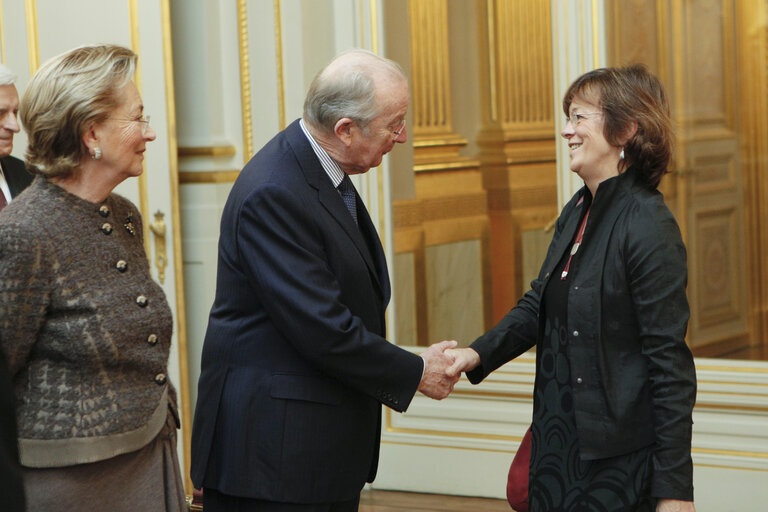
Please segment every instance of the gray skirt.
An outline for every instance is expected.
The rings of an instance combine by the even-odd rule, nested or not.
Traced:
[[[126,511],[159,512],[181,512],[186,510],[185,494],[176,449],[176,423],[170,412],[166,423],[154,440],[139,450],[93,463],[54,468],[23,468],[23,474],[28,512],[47,512],[55,510],[65,510],[73,512],[103,510],[118,512]]]

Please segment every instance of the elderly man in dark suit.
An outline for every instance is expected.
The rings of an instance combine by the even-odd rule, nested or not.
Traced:
[[[24,511],[24,493],[19,461],[14,399],[9,372],[4,354],[0,353],[0,476],[0,492],[8,512]],[[23,161],[10,156],[13,146],[13,136],[20,130],[17,118],[19,100],[15,85],[15,75],[5,66],[0,63],[0,211],[32,181],[32,177],[26,170]]]
[[[410,97],[406,78],[397,63],[357,49],[340,55],[318,74],[309,88],[302,116],[266,144],[243,169],[229,196],[222,216],[216,297],[212,308],[202,354],[202,368],[192,436],[192,478],[196,487],[203,487],[205,510],[342,512],[358,510],[359,494],[366,481],[373,481],[377,469],[381,423],[381,403],[397,411],[405,411],[417,390],[437,400],[448,395],[456,381],[444,374],[451,360],[442,352],[456,342],[436,343],[419,357],[385,340],[385,309],[390,298],[389,276],[382,247],[373,223],[347,175],[364,173],[380,164],[384,154],[406,141],[405,118]]]
[[[19,99],[15,84],[15,75],[6,67],[0,64],[0,211],[4,208],[12,199],[31,183],[32,177],[26,170],[22,161],[9,155],[13,148],[13,137],[20,129],[17,118]]]

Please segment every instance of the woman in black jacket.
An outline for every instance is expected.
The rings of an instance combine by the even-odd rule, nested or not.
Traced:
[[[691,432],[696,380],[692,355],[684,340],[689,313],[685,290],[687,278],[686,253],[677,224],[657,188],[671,158],[673,137],[667,99],[661,83],[641,66],[597,69],[578,78],[567,91],[562,105],[567,119],[562,133],[570,149],[570,168],[586,183],[562,210],[540,274],[524,297],[495,327],[466,348],[452,351],[456,360],[449,373],[466,372],[471,382],[478,383],[494,370],[536,345],[537,353],[529,489],[529,511],[693,511]]]

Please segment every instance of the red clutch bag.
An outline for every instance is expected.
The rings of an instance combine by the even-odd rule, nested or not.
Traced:
[[[528,512],[528,496],[529,474],[531,447],[531,429],[529,427],[524,436],[510,466],[507,483],[507,499],[511,507],[518,512]]]

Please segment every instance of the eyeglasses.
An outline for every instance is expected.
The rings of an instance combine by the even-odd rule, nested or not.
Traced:
[[[566,116],[565,121],[565,125],[569,122],[575,127],[582,121],[589,118],[603,115],[603,112],[573,112],[568,116]]]
[[[140,118],[135,120],[137,122],[141,123],[141,130],[142,136],[145,135],[148,129],[150,121],[150,116],[148,115],[144,115]]]
[[[150,121],[150,115],[143,115],[139,118],[128,119],[122,118],[120,120],[127,122],[136,122],[141,124],[141,133],[143,137],[148,129]]]
[[[397,141],[402,133],[406,126],[406,121],[407,120],[403,119],[398,129],[397,129],[391,132],[394,136],[394,141]]]

